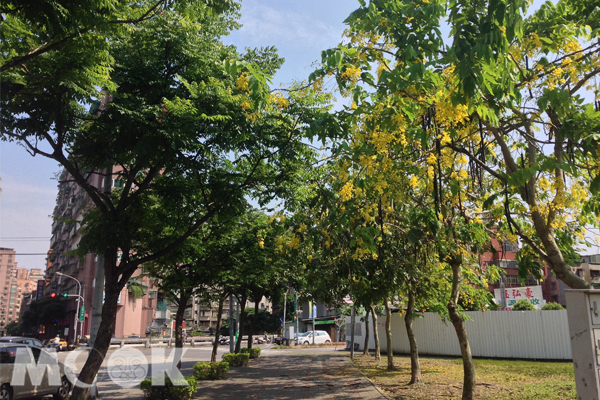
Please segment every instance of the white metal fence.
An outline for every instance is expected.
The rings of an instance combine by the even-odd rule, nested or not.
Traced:
[[[571,360],[572,357],[566,309],[558,311],[541,311],[465,312],[470,319],[465,322],[467,332],[473,356],[480,357],[535,359]],[[423,318],[417,319],[412,323],[420,355],[460,356],[460,349],[454,328],[451,321],[442,322],[436,313],[425,313]],[[397,353],[409,353],[409,345],[403,318],[400,314],[392,314],[393,350]],[[387,350],[385,335],[385,322],[386,318],[383,316],[378,319],[379,336],[382,352]],[[361,325],[361,335],[356,335],[355,341],[363,349],[365,327],[359,316],[356,323]],[[371,332],[369,347],[374,348],[374,339]],[[349,327],[349,317],[347,317],[347,327]],[[369,321],[371,328],[373,321]],[[349,341],[349,330],[347,338]]]

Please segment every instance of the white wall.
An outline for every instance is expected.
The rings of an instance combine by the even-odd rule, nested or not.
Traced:
[[[572,357],[566,310],[555,311],[465,312],[469,318],[465,323],[473,356],[482,357],[571,360]],[[412,323],[420,355],[460,356],[460,349],[454,328],[451,321],[441,322],[439,315],[434,313],[425,313],[423,318],[417,319]],[[395,312],[392,317],[393,350],[397,353],[409,353],[409,345],[403,318]],[[385,338],[385,316],[380,316],[378,320],[379,337],[382,351],[386,351],[387,345]],[[364,337],[357,336],[355,340],[362,350]],[[374,339],[371,333],[369,347],[374,349]],[[357,315],[357,322],[361,320]],[[364,334],[364,325],[361,330]],[[349,327],[349,316],[347,322]]]

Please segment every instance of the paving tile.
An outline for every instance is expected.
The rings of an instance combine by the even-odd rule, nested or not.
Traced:
[[[311,399],[323,400],[328,399],[386,399],[387,397],[380,393],[351,363],[348,357],[339,352],[311,352],[311,350],[264,350],[261,358],[251,361],[250,366],[241,368],[230,368],[229,379],[222,381],[207,381],[201,382],[196,398],[200,400],[217,399],[254,399],[258,400],[267,399],[280,399],[284,400]]]

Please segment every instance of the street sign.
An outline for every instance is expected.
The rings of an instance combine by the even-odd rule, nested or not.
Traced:
[[[36,299],[36,300],[40,300],[43,296],[43,292],[45,287],[45,280],[38,280],[37,284]]]
[[[279,318],[280,324],[283,324],[283,317],[281,317]]]
[[[84,321],[85,317],[85,307],[83,306],[80,307],[79,317],[79,321],[82,322]]]

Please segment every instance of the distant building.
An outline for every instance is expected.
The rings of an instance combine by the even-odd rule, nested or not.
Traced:
[[[0,332],[3,333],[6,325],[19,319],[20,311],[21,295],[18,290],[17,277],[17,264],[15,260],[16,254],[15,250],[10,248],[0,248]]]
[[[540,272],[542,279],[538,280],[531,275],[528,276],[526,281],[522,282],[518,276],[518,270],[519,266],[516,260],[516,254],[519,249],[517,244],[506,241],[500,243],[497,239],[492,238],[491,244],[495,251],[486,252],[480,256],[480,264],[484,271],[491,265],[495,265],[499,267],[501,271],[500,281],[490,283],[489,288],[492,293],[503,284],[506,289],[528,286],[541,286],[543,298],[545,302],[556,302],[565,305],[564,287],[561,292],[561,282],[556,278],[549,267],[544,264]]]
[[[187,326],[197,328],[197,329],[205,332],[216,329],[216,325],[218,316],[218,302],[213,302],[209,303],[198,297],[193,298],[193,304],[186,311],[186,316]],[[265,310],[268,312],[272,312],[272,304],[264,295],[259,303],[259,310]],[[230,311],[229,296],[224,301],[223,305],[222,320],[229,318],[229,309]],[[244,308],[254,308],[255,303],[248,300]]]

